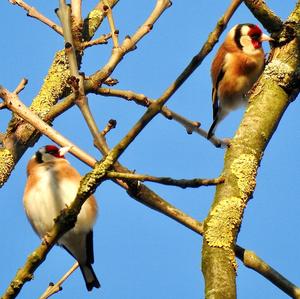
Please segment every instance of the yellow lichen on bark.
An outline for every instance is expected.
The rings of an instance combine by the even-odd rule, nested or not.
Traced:
[[[67,61],[65,55],[65,51],[61,50],[56,53],[54,60],[44,80],[44,82],[38,94],[34,99],[31,104],[30,109],[37,114],[43,119],[47,114],[51,108],[62,96],[66,92],[67,82],[68,77],[69,78],[70,74]],[[19,123],[23,123],[23,119],[14,114],[13,118],[11,119],[7,129],[7,134],[14,132]],[[33,132],[34,130],[32,126],[28,125],[29,131]]]
[[[50,109],[57,101],[62,95],[67,85],[67,79],[69,78],[70,74],[67,61],[65,55],[65,51],[61,50],[56,53],[54,60],[49,70],[47,75],[44,80],[44,83],[40,91],[33,101],[30,107],[32,111],[36,112],[39,115],[43,118],[49,111]]]
[[[104,14],[103,13],[100,9],[93,9],[88,15],[88,22],[89,26],[88,27],[88,31],[89,31],[86,37],[85,38],[89,37],[95,32],[99,25],[99,20],[103,18]]]
[[[254,191],[256,184],[256,180],[257,168],[258,162],[254,154],[242,154],[236,158],[232,163],[231,168],[232,173],[234,174],[237,180],[237,187],[238,185],[240,195],[242,200],[247,201],[248,198],[250,194]]]
[[[11,172],[14,167],[14,161],[13,156],[10,152],[10,151],[4,148],[2,149],[0,149],[0,188],[6,182]]]
[[[236,227],[235,226],[240,224],[241,213],[243,213],[244,203],[241,198],[235,197],[230,197],[228,198],[224,198],[219,204],[214,207],[210,213],[210,217],[211,216],[206,224],[207,225],[206,236],[207,241],[210,246],[223,247],[230,247],[233,241],[232,229]]]
[[[208,244],[213,247],[219,247],[224,249],[228,251],[228,256],[231,262],[236,269],[237,266],[234,252],[232,249],[232,245],[234,242],[234,232],[237,226],[239,227],[245,205],[243,199],[238,197],[229,197],[223,199],[219,204],[214,207],[210,213],[209,219],[206,223],[206,230],[205,237]]]

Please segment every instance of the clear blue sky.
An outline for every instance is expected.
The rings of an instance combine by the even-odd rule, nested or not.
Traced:
[[[99,289],[87,294],[81,274],[78,270],[63,286],[64,290],[52,298],[154,299],[203,298],[203,278],[200,270],[202,238],[170,219],[134,201],[121,188],[110,182],[105,182],[96,192],[100,213],[94,232],[95,270],[103,286]],[[300,243],[297,231],[300,226],[298,180],[300,176],[300,163],[298,157],[300,139],[299,100],[290,105],[266,150],[258,175],[256,191],[246,210],[238,241],[239,245],[253,250],[294,283],[300,285],[299,270]],[[184,68],[203,43],[230,1],[174,1],[172,7],[165,12],[153,29],[138,45],[137,50],[126,55],[113,74],[120,82],[116,88],[132,90],[156,99],[162,93]],[[195,134],[189,136],[179,124],[158,115],[137,138],[120,160],[127,167],[140,173],[179,178],[218,177],[223,167],[224,150],[215,148],[205,139]],[[1,64],[0,83],[10,90],[14,89],[22,77],[30,79],[27,87],[21,94],[21,98],[28,106],[39,89],[55,52],[63,47],[63,39],[52,30],[35,20],[27,17],[22,9],[2,0],[0,7],[1,31]],[[22,204],[22,196],[26,178],[25,169],[28,160],[41,145],[53,143],[43,136],[33,149],[29,149],[18,164],[9,181],[1,190],[0,208],[2,212],[0,223],[2,238],[0,253],[0,293],[2,294],[15,274],[17,269],[23,265],[26,258],[40,243],[26,219]],[[169,101],[168,106],[175,111],[192,120],[200,121],[206,129],[210,126],[212,117],[211,98],[211,86],[209,69],[213,54],[210,54],[201,66]],[[90,96],[90,104],[101,129],[111,117],[118,121],[117,128],[108,134],[109,146],[115,145],[141,116],[145,109],[120,99]],[[201,221],[206,217],[214,194],[214,187],[184,190],[152,184],[147,184],[156,192],[174,205]],[[36,272],[34,280],[26,284],[18,298],[38,298],[44,291],[50,281],[57,281],[73,263],[73,259],[61,248],[55,247]],[[147,17],[156,1],[129,0],[120,2],[114,10],[115,23],[120,32],[120,40],[133,33]],[[288,297],[259,275],[239,263],[237,281],[238,298],[279,299]],[[92,140],[76,106],[54,122],[54,127],[96,158],[98,154],[92,145]],[[112,43],[107,46],[100,46],[87,50],[83,60],[82,70],[88,75],[103,66],[109,57]],[[218,135],[224,137],[233,136],[243,113],[242,109],[231,114],[218,128]],[[271,0],[267,2],[280,17],[286,18],[297,1],[283,1]],[[54,10],[59,1],[27,1],[58,23]],[[257,22],[243,4],[229,23],[228,29],[238,23]],[[4,131],[11,113],[1,110],[0,131]],[[69,155],[72,164],[83,174],[90,169]],[[85,15],[98,1],[86,1]],[[107,33],[108,27],[105,21],[98,34]]]

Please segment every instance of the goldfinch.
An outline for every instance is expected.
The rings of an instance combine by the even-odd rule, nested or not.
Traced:
[[[236,109],[240,106],[247,103],[247,94],[262,73],[265,63],[265,55],[262,46],[262,41],[269,41],[274,40],[263,32],[256,24],[246,24],[239,24],[233,27],[228,33],[224,42],[219,48],[215,57],[212,62],[211,71],[212,82],[213,122],[208,132],[207,138],[210,139],[214,134],[217,124],[232,110]]]
[[[54,224],[54,220],[60,213],[60,211],[70,204],[75,198],[81,178],[79,173],[70,164],[63,156],[70,148],[58,148],[53,145],[48,145],[40,148],[30,160],[27,167],[27,181],[24,193],[23,201],[26,214],[35,232],[42,238],[50,231]],[[91,265],[94,261],[93,248],[93,233],[92,229],[97,215],[97,205],[94,197],[90,196],[83,205],[79,214],[74,228],[67,232],[59,239],[58,244],[68,251],[78,262],[86,284],[87,290],[90,291],[93,287],[99,288],[100,284]]]

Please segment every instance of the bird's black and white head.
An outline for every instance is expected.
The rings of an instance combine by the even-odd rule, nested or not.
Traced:
[[[63,159],[65,158],[64,156],[70,149],[70,147],[68,147],[58,148],[57,146],[53,145],[48,145],[41,147],[35,154],[33,158],[35,158],[36,162],[41,163],[52,161],[59,159]]]
[[[269,41],[273,40],[272,38],[262,32],[258,25],[247,23],[245,24],[239,24],[235,26],[231,29],[230,33],[232,36],[237,47],[247,54],[255,54],[256,52],[261,50],[263,41]]]

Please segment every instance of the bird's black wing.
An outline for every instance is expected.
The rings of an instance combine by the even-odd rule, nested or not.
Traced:
[[[92,230],[87,234],[86,239],[87,256],[87,259],[88,263],[92,264],[94,263],[94,259],[93,244],[93,232]]]
[[[219,84],[222,79],[223,79],[225,72],[223,67],[222,67],[217,77],[216,83],[212,90],[212,94],[213,110],[213,119],[216,120],[218,111],[219,110],[219,106],[218,91]]]

